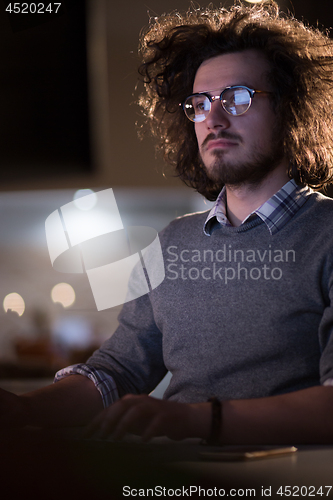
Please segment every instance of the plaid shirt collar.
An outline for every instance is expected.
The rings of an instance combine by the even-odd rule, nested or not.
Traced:
[[[272,197],[246,217],[242,223],[243,224],[256,216],[260,218],[266,225],[272,235],[276,233],[286,225],[306,201],[308,196],[313,192],[308,186],[301,185],[297,185],[292,178],[276,193]],[[226,191],[224,187],[220,193],[204,224],[204,233],[210,236],[214,224],[217,220],[221,225],[228,226],[232,226],[226,215]]]

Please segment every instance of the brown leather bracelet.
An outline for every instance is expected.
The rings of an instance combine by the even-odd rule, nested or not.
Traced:
[[[215,397],[212,397],[207,400],[212,403],[212,411],[211,430],[209,438],[207,440],[208,445],[220,445],[220,433],[222,422],[222,402]]]

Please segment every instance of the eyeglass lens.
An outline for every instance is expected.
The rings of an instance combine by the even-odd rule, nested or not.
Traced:
[[[223,92],[220,99],[222,106],[229,114],[237,116],[246,112],[249,108],[251,104],[251,96],[248,90],[244,88],[234,88],[232,89],[228,89]],[[203,94],[199,94],[188,97],[184,104],[184,110],[186,115],[191,121],[198,122],[204,121],[207,117],[211,109],[211,102],[209,98]]]

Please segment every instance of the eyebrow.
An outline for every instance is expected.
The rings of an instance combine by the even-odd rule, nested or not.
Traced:
[[[245,86],[251,89],[255,89],[256,87],[248,83],[242,82],[243,83],[231,84],[226,86],[222,88],[219,88],[210,90],[196,91],[192,90],[193,93],[196,94],[211,94],[217,92],[220,94],[227,88],[231,87],[244,86]]]

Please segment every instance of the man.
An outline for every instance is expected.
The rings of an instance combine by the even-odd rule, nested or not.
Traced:
[[[331,416],[333,409],[333,313],[331,293],[333,263],[331,238],[333,205],[331,200],[310,190],[308,186],[323,187],[331,177],[333,131],[332,112],[332,43],[326,36],[306,28],[296,20],[280,17],[275,3],[262,6],[195,10],[182,16],[177,13],[154,20],[143,38],[142,50],[144,62],[140,71],[145,76],[146,94],[140,99],[148,120],[165,153],[182,179],[210,199],[218,198],[210,213],[195,214],[175,220],[160,234],[166,265],[166,277],[163,283],[149,294],[126,304],[121,312],[119,330],[83,365],[72,366],[57,374],[58,382],[52,386],[20,397],[2,392],[2,423],[45,425],[86,425],[97,414],[89,430],[120,438],[127,432],[140,433],[145,440],[160,434],[179,439],[196,436],[218,443],[333,443]],[[163,401],[147,396],[168,370],[173,374]]]

